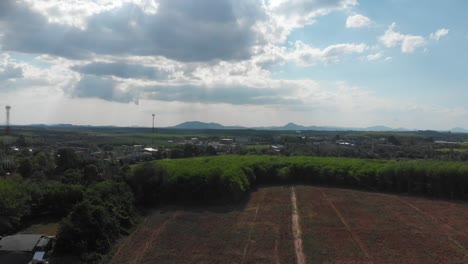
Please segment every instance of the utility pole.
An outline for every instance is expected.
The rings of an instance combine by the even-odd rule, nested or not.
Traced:
[[[152,147],[154,147],[154,124],[155,114],[152,114],[152,138],[151,143],[152,141]]]

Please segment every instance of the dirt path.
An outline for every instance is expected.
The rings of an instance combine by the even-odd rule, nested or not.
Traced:
[[[296,196],[294,187],[291,187],[291,192],[292,214],[292,228],[294,239],[295,255],[296,253],[297,264],[306,264],[306,260],[303,249],[302,242],[302,234],[301,227],[299,221],[299,213],[297,207]]]
[[[131,264],[139,264],[147,251],[151,248],[152,248],[153,244],[164,230],[168,222],[172,220],[177,216],[177,212],[174,212],[172,216],[168,219],[163,222],[158,228],[152,231],[149,235],[149,239],[147,239],[143,247],[139,250],[135,252],[134,253],[134,258]]]
[[[371,260],[370,255],[368,250],[364,244],[359,238],[351,229],[349,225],[342,215],[333,203],[328,197],[321,189],[320,191],[327,202],[333,209],[336,213],[347,230],[351,235],[353,239],[357,244],[366,257],[370,260]]]

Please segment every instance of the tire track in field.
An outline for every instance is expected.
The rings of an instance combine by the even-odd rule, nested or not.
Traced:
[[[360,239],[357,234],[354,233],[351,229],[349,225],[342,215],[333,203],[324,192],[320,189],[319,189],[322,195],[330,206],[335,212],[338,216],[343,224],[351,235],[353,239],[359,247],[369,261],[372,263],[370,255],[368,250],[364,244]]]
[[[292,228],[294,240],[295,254],[296,254],[297,264],[306,264],[306,260],[303,249],[302,242],[302,233],[300,224],[299,219],[299,214],[297,206],[297,201],[294,187],[291,187],[291,192],[292,214]]]
[[[137,264],[141,263],[141,260],[145,254],[153,245],[160,235],[164,230],[169,221],[173,220],[178,214],[178,212],[174,212],[172,216],[164,221],[158,228],[151,232],[150,236],[146,241],[143,247],[139,250],[134,253],[134,258],[132,262],[129,263],[133,264]]]
[[[251,239],[253,231],[258,214],[260,207],[264,200],[265,196],[265,192],[263,192],[262,197],[256,207],[254,217],[251,223],[252,225],[249,231],[248,238],[246,243],[244,247],[243,253],[242,255],[241,264],[244,264],[249,246],[251,242]]]
[[[278,250],[278,239],[275,240],[274,255],[274,263],[276,264],[280,264],[280,260]]]
[[[422,210],[417,207],[409,202],[397,196],[395,198],[402,203],[406,205],[428,218],[434,223],[438,226],[443,228],[446,229],[444,233],[449,239],[451,241],[461,249],[465,251],[465,256],[468,256],[468,250],[455,239],[447,230],[449,230],[454,233],[462,235],[459,231],[456,230],[451,226],[445,223],[440,222],[437,218]]]

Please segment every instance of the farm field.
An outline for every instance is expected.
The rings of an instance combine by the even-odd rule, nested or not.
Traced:
[[[260,188],[252,193],[249,199],[243,204],[235,206],[180,207],[167,207],[153,213],[147,217],[137,230],[121,243],[110,263],[468,263],[468,227],[468,204],[357,191],[306,186],[275,186]],[[292,213],[297,211],[299,230],[293,231],[294,223]],[[293,191],[297,210],[293,206]],[[295,256],[302,254],[299,262]],[[300,241],[296,239],[299,233]]]

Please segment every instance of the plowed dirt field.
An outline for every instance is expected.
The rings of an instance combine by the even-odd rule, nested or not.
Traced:
[[[468,263],[468,204],[349,190],[302,186],[277,186],[260,188],[254,192],[246,203],[234,206],[191,207],[187,208],[177,207],[164,208],[151,214],[130,236],[122,241],[110,263],[243,263],[429,263]]]

